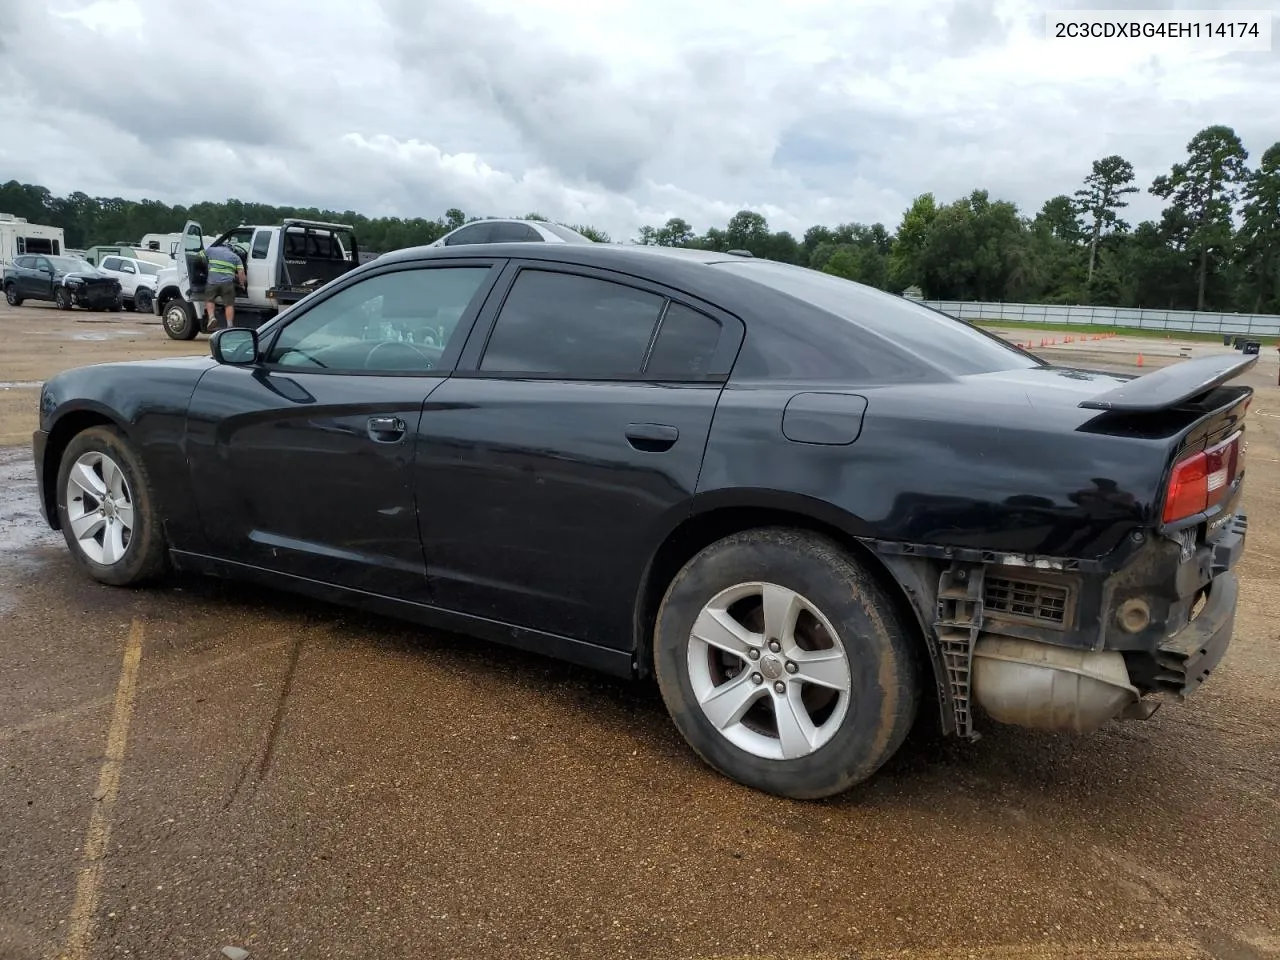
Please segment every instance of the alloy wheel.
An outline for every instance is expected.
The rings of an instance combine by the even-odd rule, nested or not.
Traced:
[[[723,736],[740,749],[763,759],[794,760],[817,751],[837,733],[849,709],[852,681],[849,658],[834,626],[811,601],[796,591],[772,582],[741,583],[718,593],[699,613],[689,637],[687,660],[690,682],[701,711]]]
[[[132,492],[121,468],[113,459],[99,451],[89,451],[79,457],[70,471],[65,492],[68,521],[78,547],[93,563],[109,566],[123,558],[131,542],[134,528],[134,509]]]

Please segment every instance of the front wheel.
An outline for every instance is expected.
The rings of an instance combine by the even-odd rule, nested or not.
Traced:
[[[870,777],[900,746],[915,719],[919,697],[918,668],[910,636],[887,593],[854,557],[830,539],[799,530],[771,528],[746,531],[716,542],[699,553],[674,578],[659,609],[654,636],[654,669],[665,704],[682,736],[709,765],[738,782],[776,795],[813,800],[837,794]]]
[[[153,297],[151,291],[146,288],[139,288],[135,294],[133,303],[133,307],[136,312],[150,314],[153,310]]]
[[[88,429],[74,436],[62,456],[57,482],[59,522],[66,541],[76,562],[98,581],[115,586],[137,585],[160,574],[167,566],[167,548],[150,479],[143,464],[123,437],[113,427],[101,426]]]
[[[58,309],[63,310],[71,310],[73,305],[70,294],[65,288],[60,287],[55,290],[55,303]]]
[[[199,330],[194,310],[189,303],[179,299],[174,299],[164,306],[163,313],[163,326],[167,335],[171,338],[177,340],[190,340],[194,338]]]

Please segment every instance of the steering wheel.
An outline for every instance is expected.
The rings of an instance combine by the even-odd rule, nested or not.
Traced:
[[[399,348],[409,351],[414,355],[414,359],[420,359],[425,362],[426,369],[432,368],[434,361],[427,353],[410,343],[402,341],[388,340],[379,343],[370,350],[366,357],[364,366],[369,369],[374,358],[381,349],[388,348]]]

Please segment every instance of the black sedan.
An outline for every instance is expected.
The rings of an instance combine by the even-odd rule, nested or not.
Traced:
[[[544,653],[632,678],[654,677],[679,731],[710,765],[745,784],[800,799],[832,795],[868,777],[898,748],[924,703],[947,734],[975,738],[979,710],[995,722],[1086,732],[1116,718],[1137,718],[1196,689],[1223,655],[1232,632],[1245,519],[1240,510],[1244,415],[1253,391],[1229,382],[1257,357],[1208,356],[1136,378],[1053,367],[977,328],[899,297],[800,267],[727,254],[618,245],[493,244],[400,250],[349,272],[259,329],[218,330],[209,357],[105,364],[66,371],[44,383],[34,453],[46,515],[90,577],[133,586],[171,570],[247,579]]]

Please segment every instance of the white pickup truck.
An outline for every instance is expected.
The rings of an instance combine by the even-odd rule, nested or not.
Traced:
[[[354,227],[348,225],[287,218],[278,225],[241,225],[218,236],[210,246],[220,243],[238,251],[244,264],[247,283],[236,290],[235,325],[256,327],[326,283],[360,264]],[[203,231],[199,223],[190,221],[184,226],[182,248],[174,258],[174,266],[159,272],[153,308],[170,338],[187,341],[206,329],[204,293],[208,270]]]
[[[103,256],[98,266],[99,271],[118,280],[121,287],[122,302],[125,309],[148,313],[152,312],[158,277],[162,268],[155,263],[140,259],[121,256]]]

